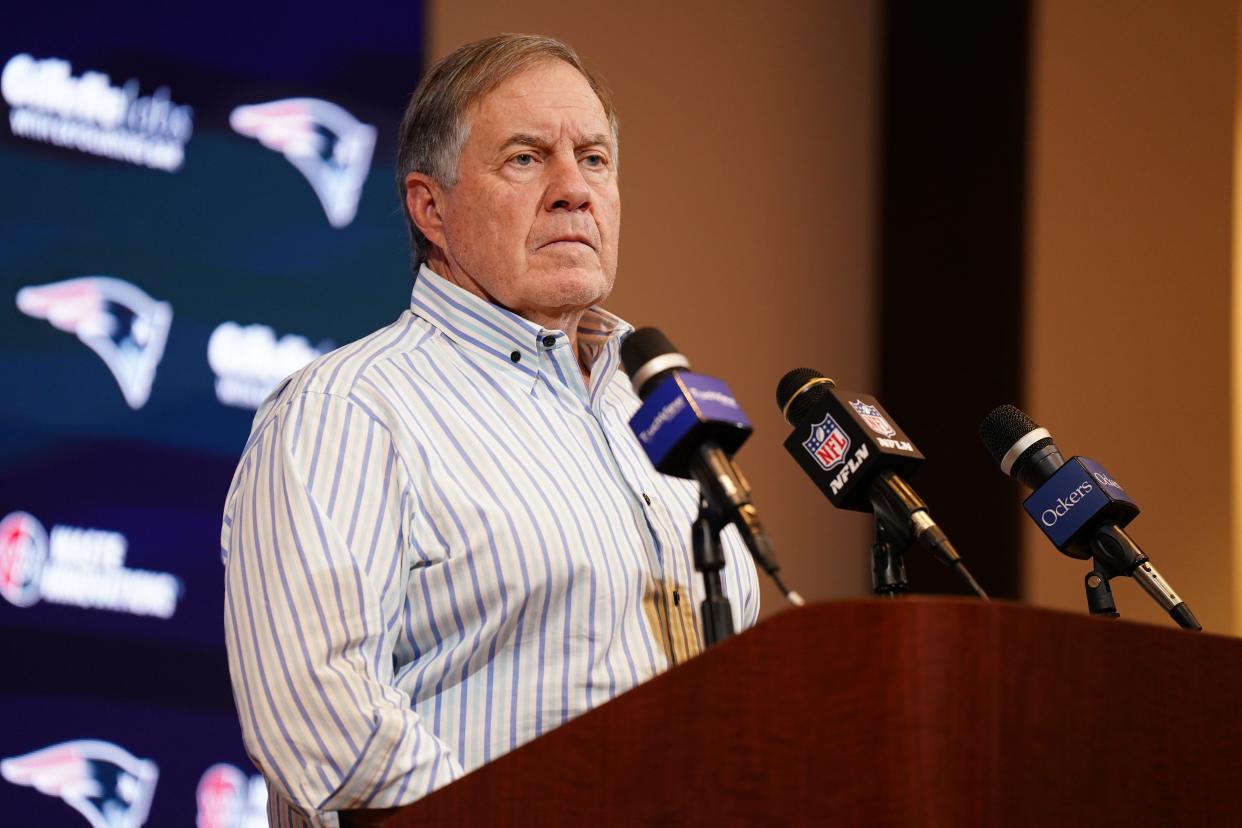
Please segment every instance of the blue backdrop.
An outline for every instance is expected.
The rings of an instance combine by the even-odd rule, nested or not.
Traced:
[[[393,182],[397,120],[422,70],[423,19],[420,4],[349,3],[339,8],[220,2],[171,12],[168,6],[31,4],[0,27],[0,327],[0,366],[10,389],[0,413],[0,632],[6,657],[0,670],[0,692],[10,723],[0,730],[0,811],[7,825],[260,825],[263,793],[243,752],[229,685],[222,633],[222,575],[218,539],[222,501],[258,402],[278,379],[323,352],[391,321],[407,305],[410,282],[404,225]]]

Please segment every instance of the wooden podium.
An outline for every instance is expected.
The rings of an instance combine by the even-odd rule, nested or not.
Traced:
[[[946,599],[840,601],[786,612],[394,813],[344,813],[343,825],[381,824],[389,828],[440,825],[710,825],[1111,826],[1242,825],[1242,640],[1008,604]]]

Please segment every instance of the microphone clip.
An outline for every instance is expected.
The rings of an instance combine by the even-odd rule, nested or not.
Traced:
[[[1090,542],[1095,569],[1086,576],[1087,601],[1089,612],[1094,615],[1119,616],[1113,603],[1109,583],[1112,578],[1120,575],[1132,577],[1148,595],[1183,629],[1199,631],[1203,628],[1188,606],[1162,577],[1142,550],[1120,526],[1106,524],[1095,531]]]
[[[888,598],[895,598],[905,594],[909,591],[903,554],[910,541],[907,533],[894,532],[892,523],[884,518],[877,512],[875,519],[875,538],[872,548],[872,573],[873,593]]]

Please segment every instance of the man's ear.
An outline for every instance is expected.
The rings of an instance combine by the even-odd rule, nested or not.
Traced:
[[[444,191],[439,182],[427,174],[412,171],[405,178],[405,204],[407,213],[415,225],[432,244],[442,249],[446,248],[441,209],[444,202]]]

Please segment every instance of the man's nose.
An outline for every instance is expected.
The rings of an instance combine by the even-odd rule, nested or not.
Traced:
[[[584,177],[577,158],[571,155],[567,157],[558,155],[552,162],[549,172],[551,176],[545,198],[546,209],[576,211],[584,209],[590,205],[591,190]]]

